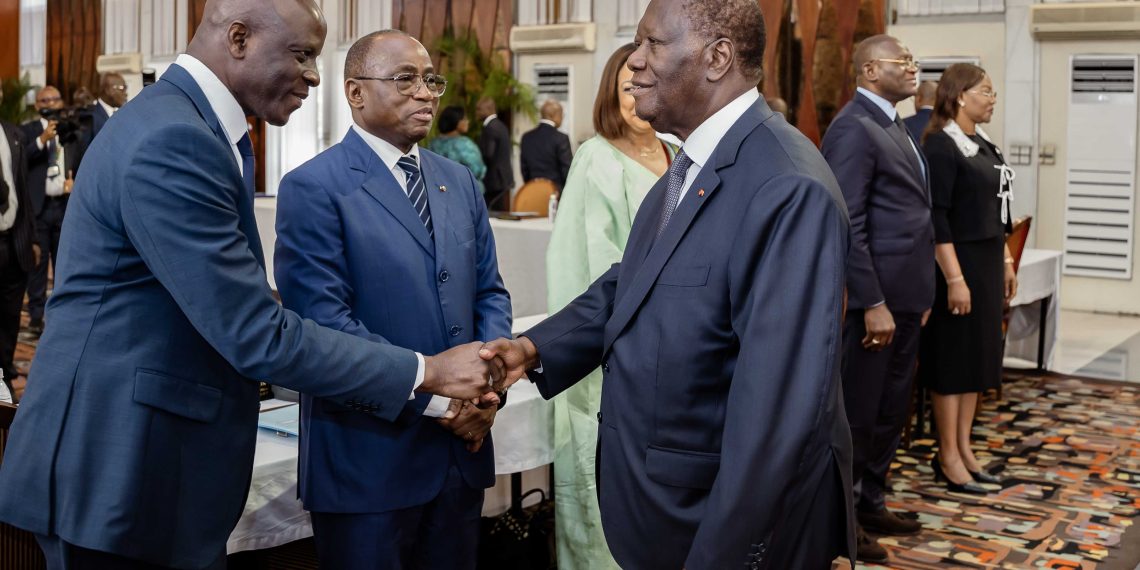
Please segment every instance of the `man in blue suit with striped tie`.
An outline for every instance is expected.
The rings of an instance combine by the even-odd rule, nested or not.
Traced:
[[[160,80],[110,118],[80,168],[63,227],[55,291],[46,309],[50,325],[40,342],[0,471],[0,520],[36,533],[51,570],[86,568],[105,570],[225,568],[225,541],[241,515],[251,480],[258,408],[258,379],[335,401],[356,416],[401,422],[410,397],[424,391],[464,400],[486,395],[489,366],[476,366],[478,344],[441,353],[414,351],[324,327],[277,305],[268,288],[253,207],[253,159],[245,116],[253,115],[282,126],[319,79],[316,64],[327,30],[316,0],[209,0],[194,40]]]
[[[511,306],[499,272],[485,205],[470,170],[416,145],[428,134],[447,80],[435,73],[429,54],[420,43],[403,32],[388,29],[361,38],[347,52],[344,90],[355,122],[342,141],[287,175],[279,188],[275,276],[285,306],[320,324],[377,342],[388,343],[430,355],[473,341],[486,341],[511,334]],[[344,570],[385,569],[474,569],[483,490],[494,484],[494,459],[488,432],[496,411],[459,403],[455,420],[435,420],[449,408],[449,399],[424,394],[407,403],[394,424],[349,410],[335,400],[307,393],[302,396],[299,494],[310,513],[321,567]]]

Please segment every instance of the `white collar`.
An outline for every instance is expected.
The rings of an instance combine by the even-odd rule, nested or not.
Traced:
[[[891,121],[894,121],[897,115],[897,111],[894,105],[882,97],[869,90],[862,87],[857,87],[857,92],[862,94],[883,111]]]
[[[117,109],[113,107],[107,103],[101,98],[97,99],[97,103],[102,107],[104,111],[109,117],[113,115]]]
[[[355,123],[351,127],[377,155],[387,167],[389,171],[396,169],[398,161],[401,157],[405,156],[399,149],[390,143],[366,131],[366,130]],[[416,163],[422,167],[419,154],[419,145],[415,144],[407,154],[407,156],[412,156],[416,159]]]
[[[759,92],[755,89],[749,89],[716,112],[697,127],[684,142],[682,149],[697,167],[703,168],[720,141],[732,126],[759,98]]]
[[[961,153],[967,158],[975,156],[979,150],[979,145],[968,137],[955,120],[949,120],[943,130],[955,143]],[[993,143],[983,129],[979,126],[975,126],[976,134],[988,142]]]
[[[248,130],[245,114],[240,105],[229,89],[224,85],[214,72],[198,59],[188,54],[183,53],[177,57],[175,64],[187,71],[203,92],[210,106],[218,118],[229,142],[233,145],[237,145],[241,138],[247,134]]]
[[[920,107],[919,106],[919,110],[933,110],[933,106],[929,105],[924,105]]]
[[[490,122],[496,118],[497,118],[497,114],[493,114],[486,117],[483,121],[483,126],[486,127]]]
[[[542,124],[546,124],[557,129],[557,125],[555,125],[553,121],[547,119],[544,119],[540,120],[541,125]]]

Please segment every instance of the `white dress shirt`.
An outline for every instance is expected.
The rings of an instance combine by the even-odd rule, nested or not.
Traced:
[[[496,118],[497,118],[497,114],[493,114],[486,117],[483,121],[483,126],[486,127],[490,122]]]
[[[749,89],[716,112],[697,127],[684,142],[682,149],[692,162],[687,171],[677,204],[679,206],[696,178],[723,137],[736,122],[759,98],[759,92],[755,89]]]
[[[213,71],[193,56],[186,54],[180,54],[174,63],[187,71],[195,82],[202,90],[210,106],[218,118],[229,142],[238,168],[244,176],[243,162],[237,144],[248,132],[248,124],[243,110],[228,88],[223,84]]]
[[[411,156],[415,158],[416,164],[421,166],[418,145],[413,145],[411,149],[406,155],[390,143],[370,133],[355,123],[351,127],[377,155],[389,170],[406,195],[408,191],[408,181],[406,172],[398,165],[399,159],[404,156]],[[442,417],[447,410],[451,399],[434,394],[422,414],[431,417]],[[418,388],[424,381],[424,360],[422,355],[417,352],[418,366],[417,375],[412,394],[408,399],[415,399],[414,388]]]
[[[64,156],[64,149],[59,140],[57,135],[52,141],[55,145],[55,160],[54,164],[57,168],[57,175],[53,176],[47,175],[45,183],[45,195],[51,197],[56,197],[64,195],[64,181],[67,174],[64,169],[66,164]],[[37,147],[41,150],[45,149],[45,143],[38,136],[35,140]],[[41,126],[45,131],[48,127],[48,120],[40,118]]]
[[[103,108],[109,119],[117,110],[117,108],[112,106],[104,101],[101,97],[96,102]]]
[[[12,228],[14,225],[18,205],[17,192],[15,185],[10,144],[5,130],[0,127],[0,175],[8,186],[9,190],[8,195],[8,210],[0,216],[0,231],[6,231]]]

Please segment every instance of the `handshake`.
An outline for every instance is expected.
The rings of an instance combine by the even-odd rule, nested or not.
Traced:
[[[531,341],[524,336],[514,340],[502,338],[486,343],[475,342],[455,347],[434,356],[425,356],[424,380],[417,390],[459,400],[471,401],[482,407],[499,405],[499,395],[525,375],[525,371],[538,365],[537,349]]]
[[[500,395],[537,363],[537,352],[529,339],[512,340],[501,338],[489,343],[475,342],[453,348],[434,356],[425,356],[424,381],[417,390],[451,398],[449,409],[438,423],[467,442],[467,450],[474,453],[479,450],[494,421],[495,410],[501,400]]]

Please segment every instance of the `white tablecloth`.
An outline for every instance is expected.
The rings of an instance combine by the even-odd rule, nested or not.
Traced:
[[[1042,360],[1044,368],[1050,369],[1060,322],[1060,296],[1062,252],[1053,250],[1027,249],[1023,252],[1018,272],[1018,293],[1011,302],[1012,312],[1007,333],[1005,356],[1034,362],[1038,362],[1038,341],[1041,324],[1040,308],[1042,300],[1049,299],[1048,311],[1045,320],[1045,341]]]
[[[513,315],[517,317],[547,313],[547,296],[545,259],[553,224],[548,218],[524,220],[507,220],[491,219],[490,222],[495,239],[500,273],[511,296]]]

